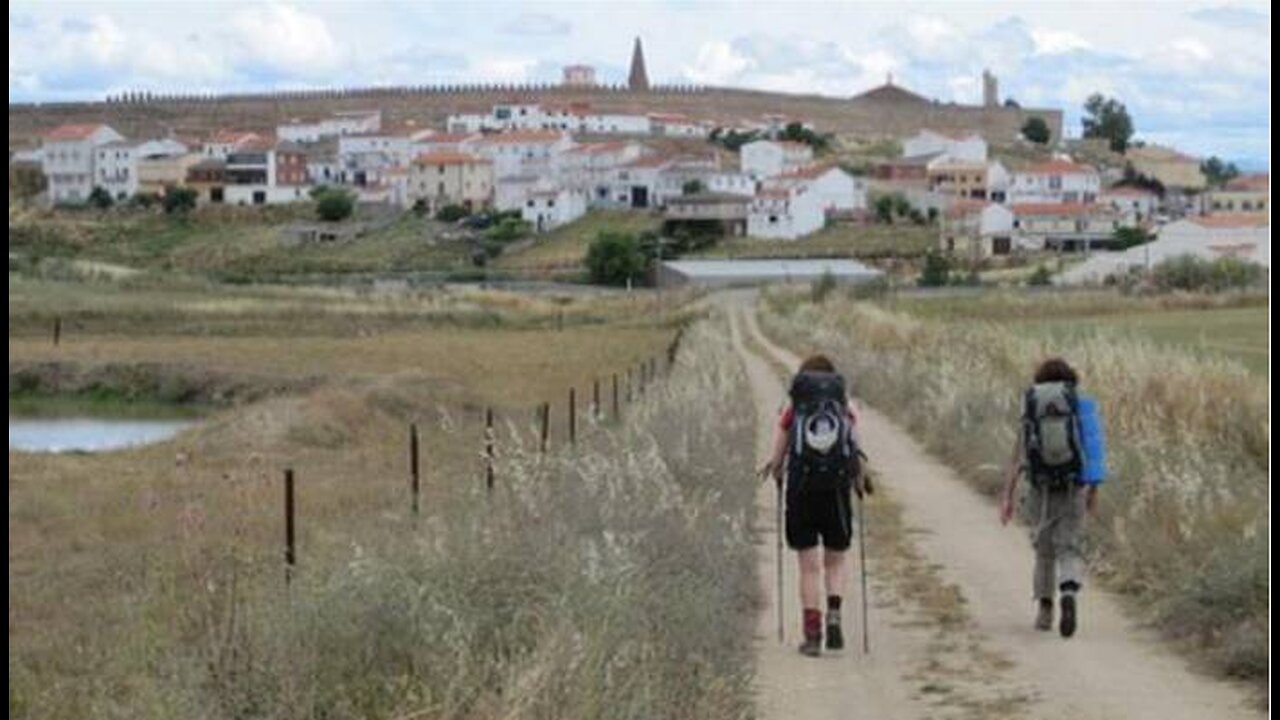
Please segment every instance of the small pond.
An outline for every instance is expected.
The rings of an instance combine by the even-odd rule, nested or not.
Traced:
[[[67,452],[71,451],[102,452],[158,442],[170,438],[197,421],[192,419],[156,419],[83,417],[16,417],[9,415],[9,449],[31,452]]]

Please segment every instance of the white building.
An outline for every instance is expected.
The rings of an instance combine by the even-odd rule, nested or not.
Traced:
[[[108,144],[123,141],[123,136],[105,124],[70,124],[60,126],[46,133],[42,138],[41,159],[42,171],[46,179],[48,200],[52,204],[81,203],[87,200],[94,186],[99,184],[96,171],[97,149]]]
[[[223,160],[231,153],[249,143],[265,140],[255,133],[242,131],[228,131],[224,130],[216,133],[205,141],[201,148],[202,155],[207,158]]]
[[[961,133],[952,133],[924,129],[903,141],[903,157],[916,157],[938,153],[946,155],[957,160],[977,162],[986,162],[988,154],[987,142],[980,135],[971,132]]]
[[[978,258],[1011,253],[1013,247],[1015,215],[1007,206],[991,202],[969,200],[958,201],[943,213],[940,237],[943,251],[969,257]]]
[[[843,213],[867,210],[867,185],[864,179],[855,177],[833,164],[815,164],[791,170],[766,183],[766,186],[780,186],[785,185],[806,187],[825,213]]]
[[[1108,277],[1119,277],[1133,271],[1148,270],[1164,260],[1186,255],[1212,260],[1224,257],[1235,257],[1256,263],[1270,270],[1270,229],[1268,216],[1259,215],[1209,216],[1183,219],[1161,227],[1156,240],[1120,252],[1094,253],[1087,261],[1059,275],[1055,282],[1063,284],[1093,284],[1105,282]]]
[[[567,188],[554,188],[556,189],[536,190],[530,193],[521,209],[522,219],[529,223],[539,233],[548,231],[582,217],[587,212],[587,198],[584,192]]]
[[[1152,191],[1138,187],[1121,186],[1106,189],[1099,196],[1099,203],[1109,206],[1131,225],[1151,222],[1159,207],[1159,197]]]
[[[124,140],[120,140],[98,146],[94,152],[94,186],[103,188],[115,201],[124,200],[136,194],[138,186],[138,143]]]
[[[544,106],[536,103],[496,104],[486,113],[463,113],[449,116],[446,123],[449,132],[458,133],[465,132],[527,130],[557,130],[573,133],[606,134],[651,134],[651,124],[648,116],[622,113],[596,112],[586,103],[574,103],[563,106]]]
[[[749,207],[747,221],[747,235],[758,238],[794,240],[822,229],[825,225],[826,215],[821,206],[819,198],[805,185],[800,184],[765,188],[758,192]]]
[[[307,143],[316,142],[325,138],[380,132],[382,121],[381,110],[367,110],[365,111],[340,111],[323,118],[305,119],[297,119],[277,126],[277,137],[283,141]]]
[[[517,130],[484,136],[467,145],[466,149],[491,161],[494,166],[494,173],[499,182],[506,176],[536,175],[550,177],[553,169],[551,160],[574,145],[567,133],[551,130]]]
[[[618,168],[638,160],[647,150],[639,143],[627,141],[609,141],[576,145],[559,153],[553,158],[551,174],[561,186],[583,191],[588,197],[604,199],[609,196]]]
[[[710,123],[699,121],[682,114],[672,113],[649,113],[648,117],[651,134],[666,137],[679,137],[704,138],[709,135],[711,128]]]
[[[1057,159],[1046,162],[1038,163],[1013,173],[1008,200],[1012,203],[1078,203],[1089,204],[1097,201],[1100,193],[1101,179],[1095,168],[1063,159]]]
[[[808,144],[789,141],[758,140],[743,145],[740,151],[740,160],[742,172],[757,179],[769,178],[811,164],[813,160],[813,150]]]
[[[305,156],[291,149],[287,153],[303,162],[296,167],[290,165],[286,171],[293,176],[292,182],[280,183],[278,175],[277,148],[260,140],[243,145],[226,157],[224,198],[227,204],[250,205],[277,204],[300,201],[307,198]]]

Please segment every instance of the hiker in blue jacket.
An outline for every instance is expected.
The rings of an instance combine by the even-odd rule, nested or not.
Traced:
[[[1055,595],[1060,595],[1059,631],[1063,637],[1072,637],[1077,627],[1077,602],[1083,579],[1082,545],[1085,515],[1096,511],[1098,485],[1103,480],[1105,462],[1101,428],[1093,398],[1079,394],[1077,372],[1062,358],[1052,358],[1043,362],[1035,372],[1033,385],[1025,392],[1021,426],[1006,473],[999,514],[1001,522],[1006,525],[1014,514],[1016,491],[1023,471],[1028,477],[1027,490],[1021,498],[1021,516],[1032,528],[1031,537],[1036,556],[1032,590],[1038,607],[1034,626],[1042,631],[1052,629]]]

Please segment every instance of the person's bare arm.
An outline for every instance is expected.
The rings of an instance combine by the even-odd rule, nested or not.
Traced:
[[[772,477],[776,482],[781,480],[788,440],[788,433],[779,424],[775,424],[774,428],[770,454],[764,465],[760,469],[760,474],[766,477]]]
[[[1006,468],[1005,477],[1005,484],[1001,494],[1000,505],[1000,519],[1003,524],[1007,524],[1012,517],[1013,513],[1014,501],[1017,485],[1025,465],[1022,434],[1018,432],[1014,445],[1012,454]]]

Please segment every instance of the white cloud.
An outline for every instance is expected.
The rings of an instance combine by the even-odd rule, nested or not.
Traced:
[[[276,70],[307,76],[332,70],[340,64],[343,53],[322,17],[282,4],[247,7],[231,17],[231,27],[238,42],[241,61],[237,64],[247,66],[261,64]]]
[[[702,44],[698,51],[694,64],[685,68],[684,73],[687,78],[697,83],[712,84],[729,84],[741,78],[742,74],[754,65],[750,59],[737,53],[729,42],[713,41]]]
[[[1202,42],[1194,38],[1185,37],[1175,40],[1171,45],[1172,49],[1188,59],[1199,62],[1203,62],[1213,59],[1213,52]]]
[[[1092,48],[1090,43],[1075,33],[1064,30],[1052,30],[1044,28],[1033,28],[1030,33],[1035,44],[1035,53],[1047,55],[1065,53],[1075,50],[1083,50]]]
[[[536,66],[538,60],[522,58],[486,57],[480,59],[472,64],[472,71],[476,77],[498,82],[522,82],[528,80],[530,71]]]
[[[533,36],[561,36],[568,35],[572,28],[568,21],[546,13],[523,13],[502,26],[503,31],[510,34]]]

